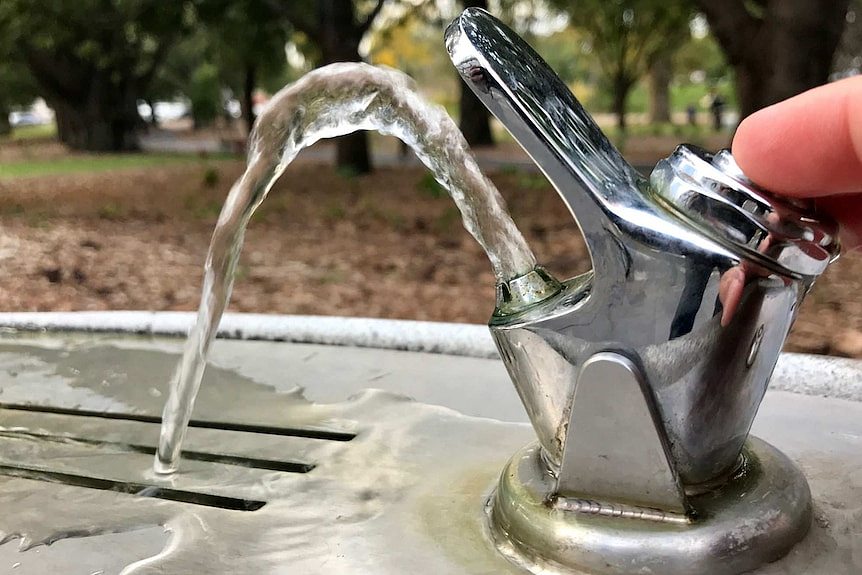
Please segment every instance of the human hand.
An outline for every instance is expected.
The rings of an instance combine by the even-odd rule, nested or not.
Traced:
[[[739,124],[732,147],[734,158],[748,177],[767,190],[787,196],[814,198],[818,210],[828,213],[841,224],[841,233],[843,246],[851,249],[862,245],[862,77],[854,77],[816,88],[752,114]]]

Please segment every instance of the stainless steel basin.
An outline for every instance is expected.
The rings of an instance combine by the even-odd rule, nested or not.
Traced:
[[[18,327],[0,337],[0,527],[0,574],[85,573],[370,573],[488,574],[521,572],[497,553],[484,530],[483,503],[508,457],[535,437],[500,361],[490,357],[494,346],[481,327],[345,320],[349,330],[307,321],[304,340],[337,341],[340,345],[268,341],[297,333],[302,319],[232,316],[225,322],[226,334],[259,341],[218,340],[189,435],[182,472],[169,482],[151,475],[150,467],[166,383],[183,341],[160,333],[182,333],[186,316],[133,315],[15,314],[0,318],[1,324]],[[862,369],[857,361],[783,355],[753,430],[792,458],[806,473],[814,496],[816,524],[809,535],[789,556],[762,569],[760,573],[850,574],[862,571]],[[473,357],[423,351],[446,348],[447,333],[458,338]]]

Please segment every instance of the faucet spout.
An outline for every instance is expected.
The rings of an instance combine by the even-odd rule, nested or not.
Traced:
[[[447,50],[461,77],[483,103],[500,121],[535,162],[555,188],[579,225],[588,246],[599,281],[606,270],[611,276],[615,270],[604,269],[620,263],[620,247],[613,239],[616,218],[610,215],[617,207],[642,203],[643,178],[625,160],[562,81],[531,48],[484,10],[469,7],[448,28],[445,35]]]

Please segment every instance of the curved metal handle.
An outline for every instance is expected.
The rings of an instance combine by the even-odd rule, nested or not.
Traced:
[[[503,124],[549,179],[571,212],[584,234],[599,280],[604,276],[615,276],[608,268],[620,260],[621,253],[613,210],[620,205],[649,210],[648,201],[640,191],[644,179],[623,158],[562,81],[532,48],[512,31],[484,10],[469,8],[446,30],[446,43],[450,56],[461,76],[484,104]]]

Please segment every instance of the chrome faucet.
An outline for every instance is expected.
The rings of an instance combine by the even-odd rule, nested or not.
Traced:
[[[445,43],[461,77],[536,162],[578,222],[590,252],[593,271],[563,282],[541,268],[499,285],[491,331],[536,432],[539,442],[515,456],[505,471],[490,505],[492,530],[502,551],[534,571],[553,565],[599,573],[741,573],[780,556],[806,534],[811,516],[810,494],[803,475],[781,453],[748,433],[799,305],[819,275],[838,254],[837,226],[806,203],[775,197],[746,178],[727,150],[713,155],[692,146],[682,146],[656,166],[648,181],[626,162],[565,85],[524,41],[485,11],[470,8],[448,27]]]

